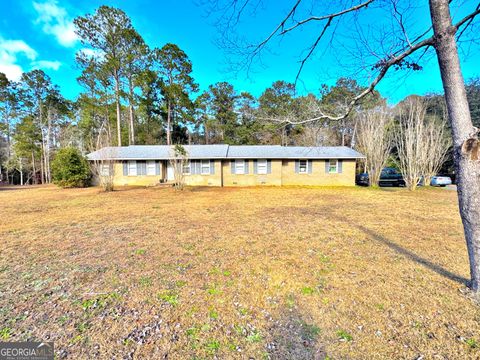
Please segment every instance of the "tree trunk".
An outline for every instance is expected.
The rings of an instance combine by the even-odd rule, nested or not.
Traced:
[[[206,122],[204,124],[205,145],[206,143],[208,146],[209,142],[209,139],[208,130]]]
[[[171,145],[171,129],[170,131],[171,125],[171,105],[170,101],[168,101],[167,110],[167,145]]]
[[[44,176],[44,159],[43,152],[44,150],[42,145],[42,155],[40,157],[40,166],[41,184],[43,184],[45,183]]]
[[[35,157],[33,151],[32,153],[32,163],[33,179],[33,183],[36,184],[37,184],[36,170],[35,163]]]
[[[45,183],[45,162],[44,164],[45,158],[45,142],[43,128],[43,103],[41,97],[38,98],[39,116],[38,123],[40,127],[41,131],[41,154],[42,152],[41,159],[41,184]]]
[[[117,127],[117,142],[118,146],[122,146],[121,137],[121,117],[120,96],[120,87],[119,82],[120,82],[117,70],[114,71],[115,85],[115,95],[116,107]]]
[[[23,165],[21,159],[20,160],[20,183],[23,187],[24,184],[23,177]]]
[[[357,120],[355,120],[353,132],[350,145],[350,148],[355,148],[356,137],[357,131],[357,122],[358,124]]]
[[[112,146],[114,144],[110,143],[112,142],[112,134],[109,117],[109,111],[108,104],[107,102],[105,108],[106,124],[108,135],[108,146]]]
[[[460,214],[463,224],[469,259],[471,280],[470,286],[473,291],[479,291],[480,277],[480,167],[478,161],[471,160],[469,154],[462,154],[462,146],[465,141],[475,135],[468,104],[463,77],[461,72],[455,35],[457,29],[452,26],[449,5],[449,0],[429,0],[432,21],[435,39],[435,46],[443,84],[449,119],[451,124],[453,136],[454,159],[456,174]]]
[[[47,115],[47,130],[46,149],[45,153],[46,161],[46,181],[47,183],[51,183],[50,159],[51,139],[51,128],[52,124],[51,117],[51,109],[49,109]]]
[[[135,143],[135,139],[134,120],[134,112],[133,99],[134,93],[133,84],[131,79],[129,79],[129,116],[130,132],[129,144],[134,145]]]
[[[11,140],[10,125],[10,121],[7,116],[6,123],[7,143],[7,156],[9,160],[11,157]]]

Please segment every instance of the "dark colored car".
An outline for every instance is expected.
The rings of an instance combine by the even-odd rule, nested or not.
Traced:
[[[356,185],[363,186],[369,186],[369,177],[368,173],[360,173],[356,175],[356,180],[355,178]]]
[[[405,186],[405,180],[404,182],[403,176],[397,169],[393,168],[384,168],[381,173],[380,177],[379,186]]]
[[[401,173],[394,168],[384,168],[381,173],[380,177],[379,186],[405,186],[405,182]],[[356,176],[356,184],[362,186],[369,186],[369,178],[368,173],[361,173]]]

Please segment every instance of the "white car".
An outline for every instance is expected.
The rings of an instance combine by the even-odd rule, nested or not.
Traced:
[[[438,186],[442,187],[453,184],[452,183],[452,181],[450,177],[446,176],[436,176],[432,177],[430,185],[433,186]]]

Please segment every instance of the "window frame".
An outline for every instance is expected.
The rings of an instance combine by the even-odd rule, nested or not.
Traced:
[[[130,160],[128,161],[127,172],[127,176],[138,176],[137,173],[137,161],[135,160]],[[134,171],[131,170],[133,169]],[[133,168],[132,166],[133,164]]]
[[[328,173],[330,174],[334,174],[338,173],[338,163],[339,163],[338,159],[329,159],[328,170],[329,170]],[[335,166],[332,165],[332,161],[336,162],[335,163]],[[332,171],[332,167],[336,168],[335,169],[335,171]]]
[[[245,160],[241,159],[235,159],[234,166],[235,164],[235,175],[245,175]],[[239,170],[239,166],[241,164],[240,168],[243,170],[240,173]]]
[[[182,171],[183,175],[191,175],[191,166],[192,164],[190,160],[188,160],[182,167]],[[188,171],[185,170],[188,169]]]
[[[200,167],[200,174],[203,175],[210,175],[211,173],[210,164],[210,160],[201,160]],[[204,168],[208,169],[207,170],[207,172],[204,172]],[[206,166],[205,164],[206,162]]]
[[[257,162],[257,174],[260,175],[264,175],[268,174],[268,160],[266,159],[258,159]],[[262,171],[259,169],[263,168],[263,170]],[[263,165],[260,165],[261,164]]]
[[[309,163],[307,159],[299,159],[299,164],[298,173],[301,174],[308,174],[309,167]],[[302,171],[302,162],[306,163],[305,164],[305,171]]]
[[[110,164],[106,163],[102,163],[100,169],[100,176],[104,176],[105,177],[110,176]]]
[[[155,176],[156,174],[156,162],[154,161],[148,160],[146,163],[146,175],[149,176]],[[151,166],[153,163],[153,173],[150,173]]]

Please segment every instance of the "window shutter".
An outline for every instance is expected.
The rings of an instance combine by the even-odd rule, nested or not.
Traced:
[[[161,162],[157,161],[155,163],[155,173],[156,175],[160,175],[160,163]]]
[[[194,165],[195,171],[194,169],[194,174],[201,174],[201,160],[196,160],[192,163],[194,163]]]
[[[249,162],[250,161],[246,160],[244,162],[244,172],[245,174],[249,174]]]
[[[329,173],[329,159],[325,159],[325,173]]]
[[[125,161],[123,161],[123,176],[128,176],[128,163]]]
[[[253,173],[256,174],[258,173],[257,166],[257,160],[253,160]]]
[[[343,166],[342,167],[343,163],[343,162],[342,160],[338,160],[338,173],[342,173],[343,169],[342,170]]]
[[[300,167],[300,162],[299,160],[295,160],[295,173],[299,173],[300,169],[299,171]]]
[[[308,160],[307,165],[308,169],[308,173],[311,174],[312,174],[313,165],[313,161],[312,160]]]
[[[215,162],[214,160],[210,160],[210,173],[211,175],[215,174]]]
[[[235,161],[233,160],[231,160],[231,174],[235,174],[236,173],[235,168]]]
[[[271,174],[271,160],[267,160],[267,174]]]

